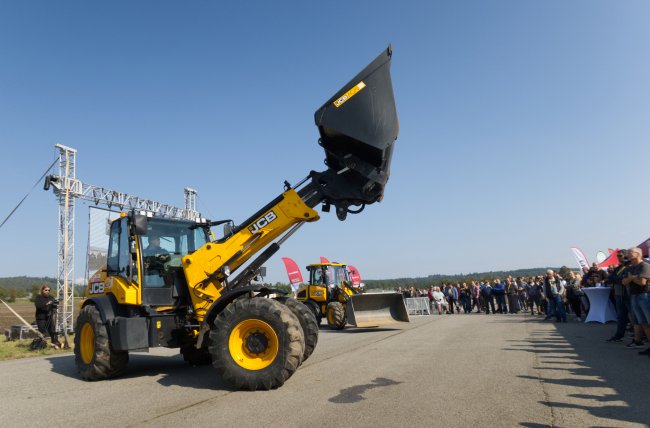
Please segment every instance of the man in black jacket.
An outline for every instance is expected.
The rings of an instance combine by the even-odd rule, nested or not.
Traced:
[[[622,281],[627,275],[626,269],[629,264],[627,257],[627,250],[623,249],[618,251],[617,256],[619,264],[608,277],[606,282],[612,286],[614,290],[616,312],[617,314],[617,328],[615,334],[606,341],[608,342],[620,342],[623,340],[629,318],[630,298],[627,289],[623,284]]]
[[[35,316],[39,332],[44,335],[49,334],[51,338],[51,342],[53,346],[60,348],[61,344],[58,340],[54,318],[57,307],[57,302],[55,298],[50,295],[50,287],[47,285],[42,286],[39,294],[35,299],[36,314]]]

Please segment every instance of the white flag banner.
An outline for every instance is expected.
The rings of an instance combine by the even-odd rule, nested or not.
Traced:
[[[571,249],[573,253],[580,268],[585,268],[589,269],[590,265],[587,259],[583,253],[579,248],[575,247],[571,247]]]

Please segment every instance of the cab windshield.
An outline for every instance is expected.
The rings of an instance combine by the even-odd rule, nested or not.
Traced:
[[[140,247],[142,251],[144,270],[144,285],[151,287],[160,287],[165,285],[164,280],[165,272],[172,267],[180,267],[180,262],[182,257],[195,251],[208,242],[208,229],[203,227],[196,227],[195,222],[174,221],[153,218],[148,221],[147,233],[140,236]]]
[[[315,267],[312,271],[312,284],[323,284],[329,286],[339,285],[343,281],[349,281],[348,270],[347,272],[346,266],[323,266],[319,267]]]
[[[159,248],[169,254],[174,254],[182,256],[193,252],[208,242],[207,229],[200,227],[196,227],[196,223],[190,222],[172,221],[154,218],[148,221],[148,230],[146,235],[141,236],[141,246],[146,254],[148,248],[155,251]],[[156,237],[159,241],[159,244],[155,245]]]

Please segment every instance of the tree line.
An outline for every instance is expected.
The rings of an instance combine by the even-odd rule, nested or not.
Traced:
[[[509,276],[515,277],[528,277],[541,275],[545,275],[548,269],[552,269],[561,275],[566,276],[570,270],[567,266],[563,266],[559,268],[553,267],[533,268],[502,271],[477,272],[465,274],[445,275],[437,274],[424,277],[413,277],[390,279],[368,280],[363,280],[366,289],[372,289],[393,290],[400,287],[403,288],[407,287],[428,288],[431,286],[439,286],[444,283],[469,283],[472,281],[491,281],[497,278],[503,279]]]
[[[47,277],[35,277],[21,276],[19,277],[8,277],[0,278],[0,299],[9,302],[14,302],[15,299],[29,297],[32,302],[44,284],[48,286],[53,290],[56,290],[57,282],[55,278]],[[83,296],[85,287],[81,286],[75,286],[74,293],[75,296]]]
[[[423,277],[410,277],[390,279],[364,280],[366,290],[373,289],[392,290],[405,287],[428,288],[432,285],[439,286],[443,283],[459,283],[475,281],[490,281],[496,278],[502,279],[508,276],[517,277],[526,277],[544,275],[548,269],[552,269],[564,277],[571,270],[567,267],[563,266],[559,268],[546,267],[501,271],[478,272],[465,274],[446,275],[436,274]],[[12,277],[0,278],[0,299],[11,302],[18,298],[30,297],[32,301],[42,285],[47,285],[56,290],[56,279],[49,277],[32,277],[22,276],[20,277]],[[289,283],[277,282],[273,283],[263,283],[262,285],[292,292]],[[75,286],[75,296],[84,296],[85,285]]]

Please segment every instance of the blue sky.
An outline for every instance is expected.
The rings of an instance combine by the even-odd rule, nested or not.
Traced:
[[[209,218],[242,221],[280,193],[285,179],[295,184],[313,169],[321,170],[324,158],[313,119],[313,112],[388,45],[393,44],[392,78],[401,126],[384,200],[340,223],[333,212],[299,230],[267,265],[269,281],[287,281],[280,257],[293,257],[301,267],[322,257],[355,265],[365,278],[375,279],[576,264],[569,248],[578,245],[591,260],[600,249],[635,246],[650,235],[650,200],[647,196],[650,123],[650,3],[643,1],[451,1],[429,2],[336,1],[332,2],[118,2],[0,2],[0,140],[4,153],[0,177],[0,216],[3,220],[56,156],[55,143],[77,148],[77,177],[86,182],[182,207],[184,186],[198,189],[198,209]],[[56,276],[57,206],[55,197],[38,187],[0,231],[0,276],[31,275]],[[88,203],[77,203],[76,276],[83,276]]]

